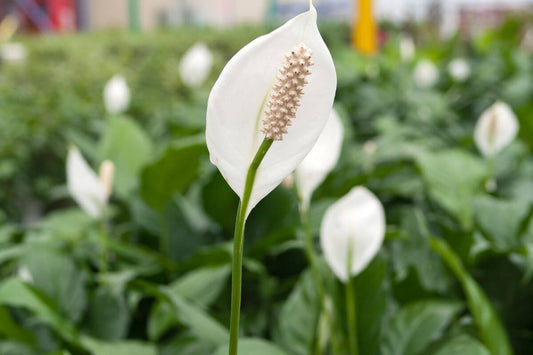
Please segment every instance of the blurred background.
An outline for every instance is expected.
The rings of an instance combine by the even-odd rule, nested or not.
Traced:
[[[229,315],[229,288],[232,234],[238,199],[215,168],[210,164],[204,138],[206,109],[209,92],[227,61],[249,42],[309,8],[306,0],[0,0],[0,354],[185,354],[210,354],[225,341]],[[356,185],[365,185],[382,200],[387,216],[386,242],[377,258],[356,280],[362,300],[371,299],[376,303],[361,305],[361,354],[488,354],[460,284],[428,242],[433,237],[447,241],[495,308],[517,354],[530,354],[533,347],[533,72],[533,0],[313,0],[319,14],[319,29],[333,56],[339,82],[334,106],[346,130],[339,163],[313,195],[310,213],[312,234],[317,238],[325,209]],[[312,324],[319,311],[309,287],[309,271],[301,236],[303,228],[294,190],[280,185],[251,212],[246,231],[242,334],[268,340],[287,354],[306,354],[314,342]],[[115,179],[105,218],[95,219],[76,204],[67,186],[66,165],[68,149],[75,145],[95,172],[105,159],[115,164]],[[473,136],[478,119],[498,101],[507,104],[519,124],[519,131],[497,155],[486,157]],[[424,316],[437,318],[430,331],[416,337],[400,331]],[[107,236],[108,261],[101,266],[102,235]],[[398,336],[418,350],[394,350]],[[458,352],[446,342],[458,342],[472,351]],[[324,268],[332,286],[340,283]],[[479,303],[482,309],[490,308],[483,298]]]

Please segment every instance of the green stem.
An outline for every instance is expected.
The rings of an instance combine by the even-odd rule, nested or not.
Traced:
[[[100,222],[100,231],[99,235],[100,243],[100,265],[101,269],[100,271],[104,276],[108,270],[108,240],[107,242],[108,236],[107,225],[106,208],[104,207],[102,211]]]
[[[334,325],[326,306],[325,294],[318,266],[316,253],[315,253],[313,237],[311,227],[308,210],[305,206],[302,205],[302,201],[299,202],[301,203],[300,210],[302,223],[304,227],[305,241],[305,252],[310,265],[312,275],[319,300],[321,313],[324,314],[330,333],[330,338],[335,354],[340,353],[338,345],[336,341],[336,333]],[[320,354],[319,344],[320,334],[317,334],[317,340],[315,350],[315,354]]]
[[[159,221],[160,236],[159,237],[159,246],[160,252],[163,256],[168,257],[169,245],[168,227],[166,223],[165,213],[165,209],[164,211],[160,212],[158,217]]]
[[[264,139],[249,167],[247,174],[243,195],[238,209],[235,226],[232,272],[231,312],[230,319],[230,332],[229,355],[236,355],[238,352],[238,342],[241,298],[242,280],[242,269],[243,249],[245,224],[249,202],[258,167],[274,141],[269,139]]]
[[[356,320],[356,301],[355,297],[353,281],[353,276],[351,275],[352,247],[350,244],[348,252],[348,280],[346,283],[345,287],[346,292],[345,296],[347,316],[348,328],[348,340],[350,352],[351,355],[358,355],[357,325]]]

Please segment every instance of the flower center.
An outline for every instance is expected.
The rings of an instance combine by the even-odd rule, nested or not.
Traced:
[[[305,78],[312,73],[308,70],[313,64],[311,60],[312,51],[304,44],[302,43],[286,55],[278,76],[267,104],[262,130],[267,139],[276,140],[283,140],[283,135],[287,133],[292,120],[295,118],[297,110],[300,105],[300,100],[303,95],[303,89],[308,82]]]

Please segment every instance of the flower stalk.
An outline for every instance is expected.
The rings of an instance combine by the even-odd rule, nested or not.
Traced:
[[[238,349],[239,324],[240,318],[241,295],[242,285],[242,264],[243,254],[244,232],[248,206],[256,174],[259,167],[266,154],[272,145],[273,140],[265,138],[259,148],[249,168],[247,173],[243,197],[239,205],[237,215],[235,226],[233,255],[232,268],[232,281],[231,304],[229,355],[237,355]]]
[[[350,351],[350,355],[358,355],[357,323],[356,320],[356,304],[353,281],[354,277],[351,273],[352,253],[352,243],[350,243],[348,250],[348,279],[345,285],[345,294],[346,308],[348,328],[348,342]]]

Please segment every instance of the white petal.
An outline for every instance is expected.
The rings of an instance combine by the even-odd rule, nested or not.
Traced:
[[[0,59],[5,62],[16,63],[22,63],[26,60],[27,56],[27,50],[24,44],[20,43],[16,43],[8,42],[9,43],[2,44],[0,48]]]
[[[211,70],[213,61],[213,57],[210,51],[206,45],[202,43],[197,43],[186,52],[181,60],[179,69],[182,81],[188,86],[194,88],[201,86],[207,78]]]
[[[412,37],[405,35],[401,37],[399,42],[400,56],[404,61],[409,61],[413,59],[415,55],[416,49],[414,42]]]
[[[324,180],[337,164],[341,151],[344,131],[342,123],[336,112],[332,110],[330,116],[325,126],[316,143],[310,152],[300,164],[295,171],[296,182],[299,193],[302,199],[304,208],[307,208],[311,199],[313,192]]]
[[[274,31],[253,41],[238,52],[227,64],[213,88],[209,98],[206,127],[206,139],[212,163],[216,165],[234,191],[242,198],[247,170],[264,136],[260,131],[266,102],[285,55],[302,42],[312,50],[312,60],[315,64],[311,70],[297,114],[283,140],[274,142],[258,170],[249,206],[248,212],[294,170],[312,148],[325,124],[331,111],[336,87],[336,73],[330,53],[321,37],[316,24],[316,10],[312,7],[308,12],[301,14]]]
[[[414,75],[415,84],[421,88],[429,88],[433,86],[437,83],[439,75],[436,67],[431,61],[427,60],[421,60],[415,68]]]
[[[467,79],[470,75],[471,70],[469,64],[465,59],[461,58],[455,58],[450,62],[448,66],[448,70],[453,79],[457,81],[461,82]]]
[[[348,278],[348,250],[352,249],[351,275],[356,275],[364,270],[380,249],[385,235],[385,213],[381,203],[372,192],[363,187],[356,187],[330,207],[326,212],[321,225],[321,244],[326,260],[333,271],[340,280],[346,282]]]
[[[475,142],[478,148],[484,156],[490,157],[496,154],[513,141],[517,134],[519,129],[519,123],[515,115],[509,106],[502,102],[497,102],[483,112],[478,121],[475,128],[474,137]]]
[[[125,111],[129,107],[130,99],[130,91],[125,79],[119,75],[115,75],[105,85],[103,94],[104,102],[107,111],[111,114],[117,114]]]
[[[99,178],[86,162],[77,148],[71,147],[69,150],[67,160],[67,183],[69,192],[72,197],[85,212],[95,218],[100,216],[107,200],[106,194],[99,181]]]

